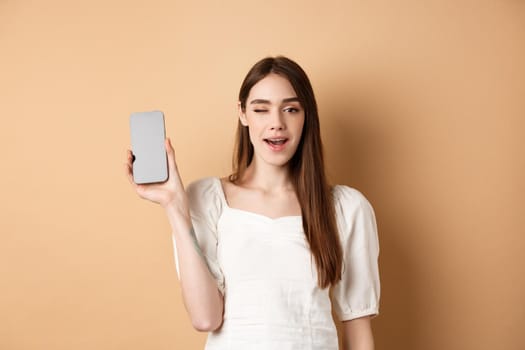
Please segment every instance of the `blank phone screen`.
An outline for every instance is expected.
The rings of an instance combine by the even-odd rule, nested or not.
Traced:
[[[135,158],[133,165],[133,176],[135,183],[139,184],[165,182],[168,178],[167,157],[165,147],[165,136],[164,117],[162,112],[158,111],[142,112],[132,113],[130,117],[131,145],[133,154]]]

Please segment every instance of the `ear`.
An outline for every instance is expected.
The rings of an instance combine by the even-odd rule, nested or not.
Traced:
[[[247,120],[246,113],[242,111],[241,103],[239,100],[237,104],[238,109],[238,113],[239,119],[242,125],[244,126],[248,126],[248,122]]]

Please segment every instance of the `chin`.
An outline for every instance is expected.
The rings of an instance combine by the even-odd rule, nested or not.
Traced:
[[[260,160],[267,164],[278,167],[283,167],[288,165],[293,155],[277,155],[279,156],[273,155],[269,155],[271,156],[266,156],[260,157]]]
[[[294,155],[297,147],[291,147],[294,149],[289,149],[283,152],[277,153],[269,152],[266,147],[266,145],[262,145],[262,147],[258,149],[254,149],[254,154],[256,158],[263,163],[273,166],[278,167],[282,167],[287,166]]]
[[[267,164],[277,167],[287,167],[289,163],[289,160],[282,162],[278,162],[274,161],[272,162],[270,161],[266,162]]]

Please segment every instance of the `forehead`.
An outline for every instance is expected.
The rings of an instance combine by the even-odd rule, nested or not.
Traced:
[[[294,97],[298,97],[290,82],[283,76],[272,73],[259,81],[251,89],[248,98],[248,102],[254,99],[261,99],[273,101],[280,101],[284,99]]]

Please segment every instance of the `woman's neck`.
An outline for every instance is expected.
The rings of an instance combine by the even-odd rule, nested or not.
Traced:
[[[287,166],[273,166],[268,164],[258,165],[254,158],[254,160],[248,167],[239,182],[239,185],[245,187],[256,188],[265,192],[284,191],[294,190],[291,180],[289,170]]]

